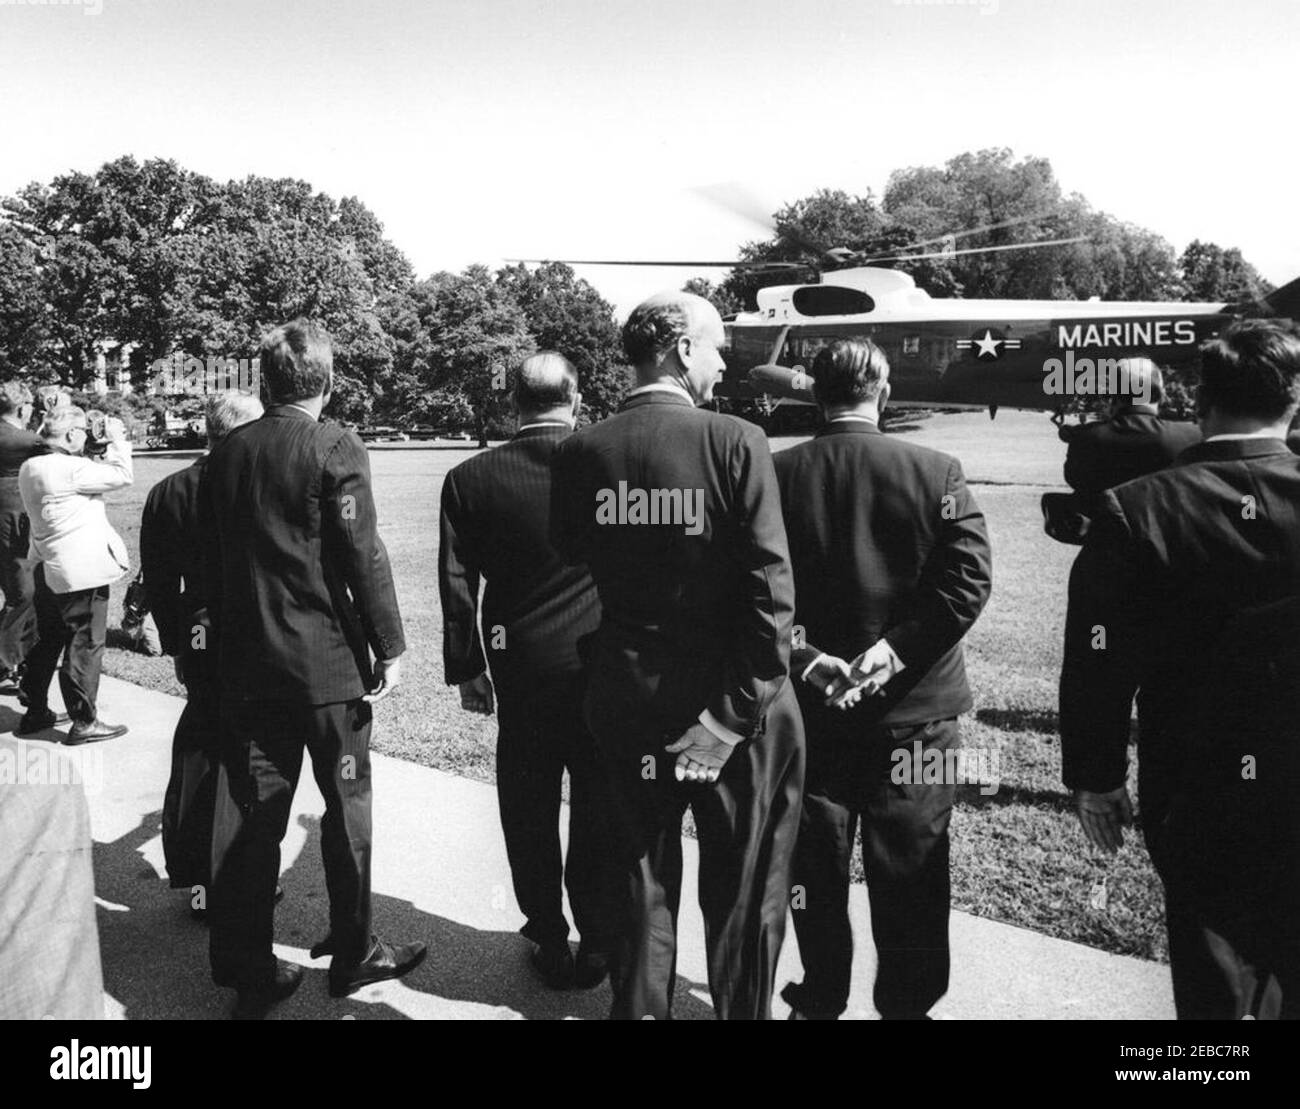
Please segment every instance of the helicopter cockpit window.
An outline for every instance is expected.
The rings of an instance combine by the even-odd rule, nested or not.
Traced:
[[[905,336],[902,345],[902,351],[903,355],[908,356],[918,355],[920,351],[920,336]]]
[[[817,285],[798,288],[793,295],[793,308],[802,316],[827,316],[864,314],[874,310],[874,300],[862,290],[832,285]]]

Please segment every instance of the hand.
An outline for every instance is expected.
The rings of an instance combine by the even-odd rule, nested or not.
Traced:
[[[113,442],[120,442],[125,441],[127,437],[124,424],[122,420],[112,416],[106,418],[105,423],[105,436],[108,441]]]
[[[856,691],[861,695],[873,696],[880,693],[888,682],[898,671],[897,658],[885,640],[880,640],[857,657],[851,664],[851,677]],[[840,700],[844,699],[846,695],[840,694]]]
[[[1115,853],[1124,844],[1123,826],[1132,824],[1132,808],[1126,785],[1115,790],[1103,793],[1080,790],[1075,792],[1075,803],[1078,816],[1085,834],[1093,845],[1109,853]]]
[[[733,746],[720,739],[701,723],[693,725],[675,742],[666,747],[666,752],[678,754],[675,769],[675,776],[678,781],[688,780],[694,782],[715,783],[718,779],[722,769],[732,752]]]
[[[494,709],[494,693],[492,684],[486,672],[471,680],[459,684],[462,708],[467,711],[491,716]]]
[[[397,687],[401,679],[401,667],[400,656],[390,659],[376,660],[374,671],[374,684],[369,693],[363,695],[363,700],[372,703],[378,702],[386,697]]]
[[[835,656],[825,655],[817,660],[813,667],[807,671],[806,681],[824,695],[824,704],[830,705],[834,703],[841,708],[846,708],[857,702],[861,694],[855,691],[850,665],[842,659]]]

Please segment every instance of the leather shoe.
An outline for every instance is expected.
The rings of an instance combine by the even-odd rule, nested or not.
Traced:
[[[329,969],[329,992],[332,997],[344,997],[369,984],[402,976],[419,965],[427,955],[427,946],[420,942],[398,945],[390,944],[373,936],[370,950],[360,964],[342,964],[336,955]]]
[[[568,989],[574,982],[575,964],[572,952],[566,940],[558,944],[537,946],[531,956],[532,965],[542,980],[549,988],[559,990]]]
[[[296,965],[277,958],[277,968],[273,981],[267,985],[253,989],[240,989],[232,1015],[233,1019],[247,1020],[262,1019],[273,1005],[288,998],[297,990],[303,978],[303,969]]]
[[[18,736],[23,736],[47,730],[64,723],[68,723],[69,717],[66,713],[56,714],[51,710],[28,710],[24,715],[13,733]]]
[[[580,946],[574,965],[572,984],[575,989],[592,989],[603,981],[609,972],[609,956],[603,951]]]
[[[66,745],[76,745],[106,740],[126,734],[129,729],[124,725],[110,725],[97,719],[90,722],[76,722],[70,728],[67,737],[62,741]]]

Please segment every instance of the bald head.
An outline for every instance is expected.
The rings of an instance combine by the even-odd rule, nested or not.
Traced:
[[[1132,357],[1118,360],[1117,395],[1113,398],[1116,405],[1159,404],[1163,396],[1163,377],[1161,369],[1149,357]]]
[[[697,295],[679,291],[664,291],[644,301],[633,310],[623,328],[622,337],[626,358],[635,369],[642,384],[663,380],[675,381],[686,389],[697,403],[708,401],[725,365],[720,352],[727,339],[721,317],[710,301]]]
[[[574,414],[579,400],[577,371],[567,358],[557,352],[545,351],[525,359],[518,369],[514,390],[514,399],[516,411],[523,422],[543,416]]]
[[[214,395],[207,400],[204,414],[208,445],[212,447],[236,427],[260,418],[263,414],[263,405],[258,397],[236,391],[230,391]]]

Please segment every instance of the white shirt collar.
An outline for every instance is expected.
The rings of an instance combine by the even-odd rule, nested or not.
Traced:
[[[1286,438],[1269,429],[1252,433],[1225,433],[1212,436],[1201,440],[1206,443],[1218,441],[1225,441],[1259,439],[1273,439]]]
[[[299,404],[290,402],[283,405],[286,407],[291,407],[303,412],[309,416],[315,421],[319,421],[319,416],[314,414],[309,410]]]
[[[846,414],[832,418],[826,422],[831,423],[850,421],[860,421],[870,424],[874,426],[878,425],[878,418],[856,414]]]
[[[641,386],[633,390],[628,394],[628,398],[655,391],[676,393],[686,398],[694,405],[695,401],[686,389],[676,382],[656,382]]]
[[[568,429],[569,425],[559,421],[537,421],[522,425],[518,428],[518,432],[534,428],[545,427],[556,427]]]

